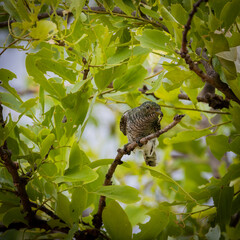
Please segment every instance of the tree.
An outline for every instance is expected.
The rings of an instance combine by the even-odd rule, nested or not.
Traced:
[[[18,0],[3,0],[1,7],[1,27],[5,32],[7,27],[9,35],[1,51],[2,59],[11,47],[26,52],[26,69],[29,76],[29,86],[35,86],[35,96],[27,99],[10,84],[11,80],[19,77],[7,69],[1,69],[0,118],[0,163],[1,179],[0,199],[1,235],[2,239],[73,239],[162,239],[186,237],[186,239],[238,239],[240,234],[240,187],[239,183],[240,171],[240,66],[239,62],[240,36],[240,5],[238,0],[200,0],[196,1],[180,0],[142,1],[110,0],[82,1],[70,0],[64,1],[54,0],[38,1]],[[119,130],[119,120],[125,109],[136,107],[146,100],[155,101],[161,106],[163,111],[162,130],[139,141],[144,145],[151,138],[158,137],[160,161],[155,168],[145,166],[140,155],[133,154],[126,160],[125,155],[131,153],[137,146],[136,142],[128,145],[127,149],[119,148],[111,159],[99,159],[100,152],[92,146],[88,137],[83,138],[89,125],[98,122],[101,117],[92,114],[93,110],[103,106],[110,109],[115,118],[113,126],[108,126],[114,139],[118,141],[120,147],[127,143],[127,139]],[[5,116],[3,110],[9,108],[19,114],[16,122],[11,114]],[[23,117],[30,119],[30,125],[22,121]],[[110,146],[110,138],[102,144]],[[98,141],[104,141],[100,136],[96,136]]]

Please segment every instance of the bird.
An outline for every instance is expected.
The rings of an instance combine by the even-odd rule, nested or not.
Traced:
[[[152,166],[156,166],[156,162],[157,158],[156,151],[155,151],[158,144],[158,140],[156,138],[151,140],[145,145],[140,144],[140,139],[144,137],[161,129],[160,121],[162,120],[163,114],[160,107],[156,102],[147,101],[138,107],[129,110],[124,113],[121,118],[120,123],[120,129],[123,134],[127,136],[129,142],[124,147],[126,150],[127,145],[135,141],[137,142],[139,146],[138,149],[142,150],[143,152],[144,159],[147,165]]]

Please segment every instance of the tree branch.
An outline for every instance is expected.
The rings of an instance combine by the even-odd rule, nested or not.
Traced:
[[[191,23],[194,15],[197,11],[197,9],[203,1],[207,2],[209,0],[198,0],[193,6],[193,8],[190,14],[187,22],[185,26],[184,27],[181,50],[179,54],[185,61],[189,66],[190,70],[194,71],[203,81],[208,83],[223,93],[227,98],[232,100],[240,104],[240,100],[238,98],[226,83],[222,82],[218,74],[216,75],[209,75],[203,72],[199,67],[197,63],[193,62],[193,61],[188,53],[187,46],[187,34],[188,32],[191,28]]]
[[[118,152],[106,175],[105,180],[103,186],[107,186],[112,184],[111,180],[114,173],[118,165],[122,164],[122,157],[127,154],[129,155],[138,145],[140,143],[134,142],[133,142],[126,145],[126,149],[118,149]],[[139,142],[144,145],[147,144],[148,141],[152,139],[157,138],[164,133],[168,131],[172,128],[178,124],[185,115],[176,115],[174,118],[172,123],[171,123],[163,129],[156,132],[147,136],[142,138]],[[99,230],[102,225],[102,213],[104,208],[106,204],[105,201],[106,197],[105,196],[101,196],[99,202],[98,211],[94,216],[93,221],[93,225]]]
[[[197,98],[198,102],[201,102],[208,103],[210,107],[212,107],[215,109],[229,108],[229,101],[227,100],[225,100],[220,96],[216,94],[211,95],[209,94],[208,93],[205,97],[199,96]],[[166,107],[178,109],[187,110],[198,111],[217,114],[229,114],[228,112],[212,111],[211,111],[196,109],[183,108],[170,106],[165,105],[161,105],[161,106]],[[153,92],[148,92],[148,89],[146,85],[145,85],[142,87],[144,88],[138,89],[141,93],[146,95],[149,96],[149,95],[153,96],[156,100],[160,100],[159,99]],[[191,99],[185,94],[182,93],[178,95],[178,99],[183,100],[187,100],[191,101]]]
[[[18,195],[20,197],[24,212],[27,214],[26,218],[30,226],[35,216],[35,215],[31,208],[31,206],[30,201],[25,188],[27,182],[25,178],[19,176],[18,171],[18,164],[12,161],[11,158],[11,152],[8,148],[6,140],[3,145],[0,148],[0,156],[3,162],[3,163],[12,177],[13,181],[14,184],[17,189]],[[3,109],[1,103],[0,106],[0,123],[3,129],[5,127],[5,123],[3,119],[2,111]]]
[[[104,7],[85,7],[87,6],[83,7],[83,11],[86,12],[92,13],[101,14],[113,15],[121,17],[128,18],[148,23],[156,27],[160,27],[161,28],[165,31],[169,33],[169,31],[165,25],[156,21],[149,20],[148,18],[144,18],[136,16],[136,12],[133,12],[131,16],[124,13],[120,8],[116,7],[114,7],[114,8],[111,12],[106,10]],[[62,17],[66,14],[63,12],[67,10],[58,10],[54,11],[50,11],[50,13],[45,12],[38,15],[38,20],[44,19],[49,17],[54,14],[55,14]],[[7,24],[11,24],[16,21],[15,20],[12,20],[8,21],[0,22],[0,28],[6,27],[9,25]],[[69,16],[73,14],[70,12],[67,13]]]

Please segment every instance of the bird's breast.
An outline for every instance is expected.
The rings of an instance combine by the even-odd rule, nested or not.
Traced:
[[[156,125],[158,122],[158,117],[157,117],[154,115],[143,116],[135,114],[134,114],[128,118],[127,125],[127,135],[129,142],[137,141],[142,138],[156,131]]]

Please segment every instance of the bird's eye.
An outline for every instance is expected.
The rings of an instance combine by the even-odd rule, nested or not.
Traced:
[[[149,109],[151,107],[147,106],[146,108]]]

